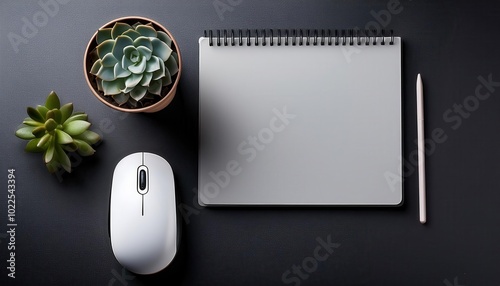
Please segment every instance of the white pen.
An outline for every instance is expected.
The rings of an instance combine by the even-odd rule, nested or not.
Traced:
[[[420,73],[418,74],[416,84],[417,111],[417,120],[418,158],[419,192],[419,219],[422,224],[426,223],[426,191],[425,168],[425,146],[424,123],[424,118],[423,95],[423,85]]]

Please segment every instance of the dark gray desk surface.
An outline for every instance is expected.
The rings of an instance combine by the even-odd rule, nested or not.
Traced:
[[[2,149],[0,156],[3,190],[0,194],[0,284],[51,285],[144,285],[154,282],[174,285],[500,285],[500,85],[500,38],[498,32],[500,6],[497,1],[439,1],[401,0],[399,13],[382,12],[391,1],[253,1],[247,0],[167,1],[91,1],[59,0],[57,11],[44,19],[42,6],[36,1],[3,1],[0,5],[0,78]],[[364,27],[377,19],[403,37],[404,157],[407,161],[405,177],[405,204],[398,208],[219,208],[200,209],[196,202],[197,168],[198,38],[206,28],[337,28]],[[156,114],[124,114],[113,112],[93,97],[83,78],[82,59],[86,44],[96,29],[112,19],[129,15],[147,16],[165,25],[175,36],[181,48],[184,66],[178,94],[170,106]],[[184,218],[181,249],[171,267],[156,275],[143,277],[124,272],[113,256],[107,232],[108,199],[113,168],[120,159],[130,153],[143,150],[160,154],[172,164],[183,210],[191,210],[192,214]],[[102,134],[104,140],[94,156],[79,163],[72,174],[64,174],[61,180],[47,173],[39,155],[23,153],[24,143],[12,134],[25,115],[25,108],[42,102],[51,90],[56,90],[64,102],[73,102],[77,109],[87,111],[95,129]],[[416,148],[415,79],[418,72],[422,73],[425,86],[426,129],[429,139],[434,132],[443,132],[446,140],[433,140],[427,157],[428,225],[418,223],[417,173],[411,162]],[[7,277],[7,225],[7,168],[15,168],[17,189],[16,280]],[[43,25],[15,51],[8,39],[9,32],[21,35],[25,19],[32,22],[34,16]],[[326,259],[326,249],[319,249],[320,261],[314,258],[319,239],[340,244]],[[475,89],[482,84],[478,77],[494,80],[494,85]],[[489,92],[488,99],[480,96]]]

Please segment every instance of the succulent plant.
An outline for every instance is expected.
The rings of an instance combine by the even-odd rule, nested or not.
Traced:
[[[53,90],[48,96],[44,105],[39,105],[35,108],[31,107],[27,108],[28,117],[24,119],[23,123],[14,134],[21,139],[30,140],[27,144],[25,150],[29,152],[43,152],[44,161],[49,172],[54,173],[61,167],[68,172],[71,172],[71,162],[68,156],[67,152],[76,152],[83,156],[90,156],[96,151],[90,146],[96,143],[100,140],[100,136],[96,133],[88,130],[91,124],[87,121],[88,117],[86,113],[80,112],[73,113],[73,103],[68,103],[62,106],[56,93]]]
[[[96,36],[97,46],[95,50],[97,56],[90,71],[96,78],[96,85],[98,90],[103,92],[104,96],[111,96],[119,107],[127,103],[132,107],[137,107],[138,103],[146,99],[155,99],[155,95],[161,97],[162,88],[172,83],[172,77],[177,74],[179,68],[178,61],[178,54],[172,50],[172,40],[164,31],[156,31],[151,23],[144,24],[138,23],[131,25],[117,21],[112,28],[105,28],[99,29]]]

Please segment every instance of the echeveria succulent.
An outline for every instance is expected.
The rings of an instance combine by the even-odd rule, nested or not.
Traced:
[[[27,108],[28,117],[24,119],[23,123],[14,134],[21,139],[30,140],[27,144],[25,150],[29,152],[43,152],[43,156],[46,166],[51,173],[55,172],[61,167],[68,172],[71,172],[71,162],[68,156],[67,152],[76,152],[83,156],[91,156],[96,151],[90,146],[100,141],[100,135],[87,129],[92,125],[87,121],[88,117],[86,113],[80,112],[73,113],[73,103],[68,103],[62,106],[56,93],[53,90],[48,96],[44,105],[39,105],[35,108],[31,107]]]
[[[154,95],[161,96],[162,88],[172,83],[172,78],[178,71],[178,54],[172,50],[172,39],[164,32],[155,30],[151,23],[145,24],[138,23],[131,25],[117,21],[112,28],[103,28],[98,30],[96,38],[97,42],[96,52],[98,57],[91,68],[90,73],[96,76],[96,83],[98,90],[103,92],[105,96],[111,96],[118,105],[122,105],[128,102],[132,107],[136,107],[138,102],[144,99],[153,99]]]

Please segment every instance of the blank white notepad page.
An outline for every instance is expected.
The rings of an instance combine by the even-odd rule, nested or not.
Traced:
[[[393,44],[362,46],[325,45],[277,46],[275,37],[273,46],[254,46],[255,38],[251,38],[252,46],[209,45],[209,38],[203,36],[199,41],[199,103],[200,107],[199,176],[198,188],[200,205],[399,205],[402,201],[402,180],[401,175],[402,159],[401,74],[401,39],[396,37]]]

